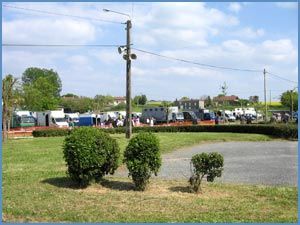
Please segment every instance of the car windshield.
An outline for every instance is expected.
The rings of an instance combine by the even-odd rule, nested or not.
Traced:
[[[66,122],[66,119],[64,118],[55,118],[55,121],[58,122]]]
[[[22,122],[23,123],[34,123],[35,121],[35,119],[31,116],[22,116],[22,120],[21,118]]]

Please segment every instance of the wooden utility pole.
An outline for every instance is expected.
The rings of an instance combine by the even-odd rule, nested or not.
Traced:
[[[291,119],[293,122],[293,90],[290,91],[291,107]]]
[[[266,87],[266,71],[264,68],[263,72],[264,76],[264,94],[265,108],[265,122],[267,122],[267,102]]]
[[[131,51],[130,46],[131,48],[130,37],[130,30],[132,26],[131,21],[132,20],[127,20],[126,25],[127,36],[126,53],[126,97],[126,138],[131,138],[132,132],[132,122],[131,103],[131,60],[130,55],[131,57]]]

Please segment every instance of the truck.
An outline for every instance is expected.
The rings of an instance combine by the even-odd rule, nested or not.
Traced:
[[[65,117],[68,123],[69,123],[69,127],[70,125],[73,126],[78,126],[79,124],[79,113],[65,113]]]
[[[200,120],[196,115],[194,111],[184,111],[182,112],[184,119],[184,121],[188,122],[192,122],[193,124],[197,124],[201,121]]]
[[[141,118],[141,122],[146,123],[147,119],[154,118],[154,119],[156,123],[171,122],[175,122],[177,118],[178,111],[178,107],[152,107],[150,108],[144,108],[142,112]],[[180,118],[180,115],[179,116]]]
[[[63,109],[59,110],[50,111],[52,110],[50,110],[42,112],[37,112],[37,126],[58,127],[61,128],[65,127],[69,127],[69,125],[65,117],[65,113],[64,113]]]
[[[79,124],[77,125],[82,126],[95,126],[100,125],[102,121],[101,120],[101,115],[97,115],[92,113],[87,113],[85,114],[80,114],[79,117]]]
[[[33,115],[33,112],[27,111],[14,111],[12,117],[11,124],[11,128],[28,127],[32,127],[36,125],[36,120]]]

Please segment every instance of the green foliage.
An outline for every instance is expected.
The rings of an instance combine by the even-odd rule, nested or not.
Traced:
[[[138,95],[134,97],[133,102],[135,105],[145,105],[147,103],[147,99],[146,95],[142,94],[144,95]]]
[[[22,76],[22,80],[24,85],[31,85],[40,78],[46,78],[49,83],[54,87],[55,91],[54,93],[53,93],[55,97],[59,97],[62,87],[61,81],[57,72],[56,72],[51,69],[50,70],[46,69],[42,68],[44,69],[33,67],[29,68],[27,68],[24,72]]]
[[[296,125],[284,124],[278,124],[274,125],[270,124],[267,125],[263,124],[258,125],[224,125],[200,126],[196,125],[192,126],[168,126],[146,127],[133,127],[133,133],[146,132],[220,132],[241,133],[245,133],[262,134],[269,135],[282,138],[293,139],[298,139],[298,128]],[[44,133],[48,133],[55,134],[52,136],[64,136],[68,133],[60,133],[63,135],[57,135],[52,131],[56,129],[52,129],[50,130],[37,130],[33,132],[33,137],[40,137],[49,136]],[[118,127],[120,128],[103,129],[103,131],[109,133],[114,134],[121,133],[125,133],[125,127]]]
[[[27,68],[24,72],[22,76],[24,97],[24,104],[28,110],[34,111],[53,110],[58,106],[60,94],[62,87],[61,81],[56,71],[46,69],[34,68]]]
[[[84,97],[80,97],[76,98],[61,98],[60,100],[60,104],[66,111],[71,112],[76,112],[83,113],[88,111],[93,110],[93,106],[94,102],[92,98]]]
[[[112,96],[108,95],[104,96],[106,95],[96,95],[94,98],[93,109],[96,111],[100,111],[104,110],[104,108],[111,104],[112,102],[113,104],[114,98]]]
[[[71,130],[67,129],[57,128],[50,128],[52,129],[38,130],[34,130],[32,133],[33,137],[50,137],[65,136],[69,134],[70,134]]]
[[[145,189],[153,172],[156,177],[158,172],[161,165],[161,159],[159,141],[155,135],[151,133],[141,133],[131,139],[124,153],[124,161],[129,171],[129,176],[132,176],[133,182],[135,183],[136,189],[141,191],[145,190]]]
[[[118,104],[118,105],[111,107],[111,110],[114,111],[119,111],[126,110],[126,103],[122,103],[124,102]]]
[[[198,193],[201,189],[201,182],[204,176],[208,176],[206,177],[208,182],[213,182],[216,176],[217,177],[221,177],[222,173],[224,160],[222,155],[216,152],[211,152],[213,153],[202,153],[194,155],[191,160],[191,164],[193,165],[193,173],[189,180],[191,187],[191,191]]]
[[[3,140],[5,141],[7,137],[7,128],[11,126],[8,124],[12,115],[14,109],[18,104],[20,99],[19,96],[20,96],[18,91],[16,87],[17,81],[17,79],[13,77],[13,76],[9,74],[2,81],[2,114],[3,134]]]
[[[281,98],[280,100],[282,105],[290,108],[290,110],[293,102],[293,111],[297,111],[298,109],[298,92],[291,91],[287,91],[283,93],[282,92]]]
[[[66,93],[68,94],[62,95],[62,97],[74,98],[78,98],[78,96],[74,94],[70,93]]]
[[[82,186],[87,186],[92,180],[99,181],[104,175],[109,174],[113,174],[117,168],[119,163],[120,153],[120,149],[116,141],[107,134],[98,129],[89,127],[82,127],[74,130],[65,138],[64,146],[63,148],[64,158],[67,164],[68,169],[68,173],[71,179],[75,181]]]

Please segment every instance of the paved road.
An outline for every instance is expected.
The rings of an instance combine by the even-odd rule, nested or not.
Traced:
[[[224,169],[222,177],[217,179],[219,181],[229,183],[261,184],[272,185],[288,185],[297,186],[297,178],[298,162],[297,158],[298,142],[284,141],[271,141],[269,142],[227,142],[204,144],[182,149],[163,155],[163,161],[161,170],[158,177],[166,179],[178,179],[190,177],[190,160],[193,154],[204,152],[211,152],[216,151],[220,153],[224,156]],[[125,175],[128,173],[123,169],[119,170],[116,175]]]

